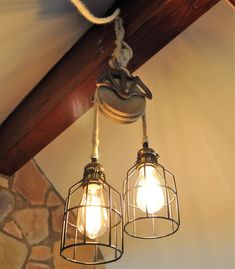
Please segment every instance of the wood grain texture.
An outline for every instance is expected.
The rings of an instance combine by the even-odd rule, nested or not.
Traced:
[[[91,97],[95,90],[95,82],[97,77],[106,70],[110,56],[114,48],[114,34],[113,25],[107,25],[103,26],[95,26],[84,35],[64,56],[54,67],[38,84],[13,112],[3,123],[0,128],[0,173],[11,175],[53,140],[89,109],[92,105],[91,101]],[[133,72],[174,38],[218,2],[220,0],[172,0],[168,1],[152,0],[131,0],[127,1],[123,0],[118,0],[113,8],[120,7],[122,11],[122,16],[125,22],[126,34],[125,40],[130,44],[134,51],[134,57],[128,68]]]

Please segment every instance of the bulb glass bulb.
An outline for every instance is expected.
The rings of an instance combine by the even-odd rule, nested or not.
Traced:
[[[155,166],[149,165],[147,164],[139,168],[139,173],[136,186],[137,186],[136,203],[138,208],[143,211],[146,212],[146,210],[151,214],[155,213],[160,210],[162,209],[162,208],[165,204],[165,198],[163,190],[160,182],[164,182],[163,178],[161,176],[157,170]]]
[[[107,209],[101,206],[105,206],[104,192],[102,184],[91,183],[84,187],[84,191],[82,199],[80,205],[83,206],[79,208],[77,214],[77,227],[80,232],[84,234],[86,229],[86,234],[90,239],[94,239],[99,236],[105,233],[108,227],[108,214]]]

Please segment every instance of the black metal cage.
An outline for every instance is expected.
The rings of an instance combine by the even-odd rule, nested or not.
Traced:
[[[158,156],[152,149],[142,149],[138,154],[138,159],[135,165],[127,172],[127,176],[123,185],[124,215],[124,231],[130,236],[141,239],[154,239],[166,237],[174,233],[178,230],[180,223],[178,197],[174,175],[168,171],[161,165],[157,161]],[[150,174],[154,172],[154,176]]]
[[[100,188],[102,188],[102,199],[97,205],[97,202],[93,204],[89,201],[89,184],[93,183],[89,181],[84,185],[84,179],[79,182],[70,188],[68,196],[66,200],[65,206],[61,245],[61,256],[68,260],[79,264],[92,265],[104,264],[118,260],[123,255],[123,227],[122,206],[121,195],[103,179],[99,179]],[[91,225],[100,221],[99,216],[101,212],[105,218],[104,232],[96,237],[89,235],[89,229],[92,231]],[[99,210],[98,214],[96,214],[96,210]],[[80,214],[84,214],[81,217]]]

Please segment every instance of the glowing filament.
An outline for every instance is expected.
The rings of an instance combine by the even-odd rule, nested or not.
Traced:
[[[103,186],[95,183],[92,183],[87,185],[84,189],[82,200],[80,204],[81,207],[78,209],[77,218],[77,226],[79,231],[84,234],[86,230],[86,234],[89,238],[93,239],[104,234],[107,229],[108,225],[108,216],[107,209],[102,206],[105,206],[105,201],[103,191]],[[87,197],[85,196],[87,192]]]

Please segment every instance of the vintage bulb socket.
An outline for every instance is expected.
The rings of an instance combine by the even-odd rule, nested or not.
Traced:
[[[102,165],[96,162],[92,162],[88,164],[87,164],[84,169],[83,178],[83,187],[84,187],[88,184],[92,183],[93,184],[104,184],[106,180],[105,179],[104,169]]]
[[[159,157],[159,155],[152,149],[147,147],[143,147],[142,149],[138,151],[137,155],[137,159],[136,163],[139,167],[147,163],[154,164],[152,165],[157,165],[157,161]]]

